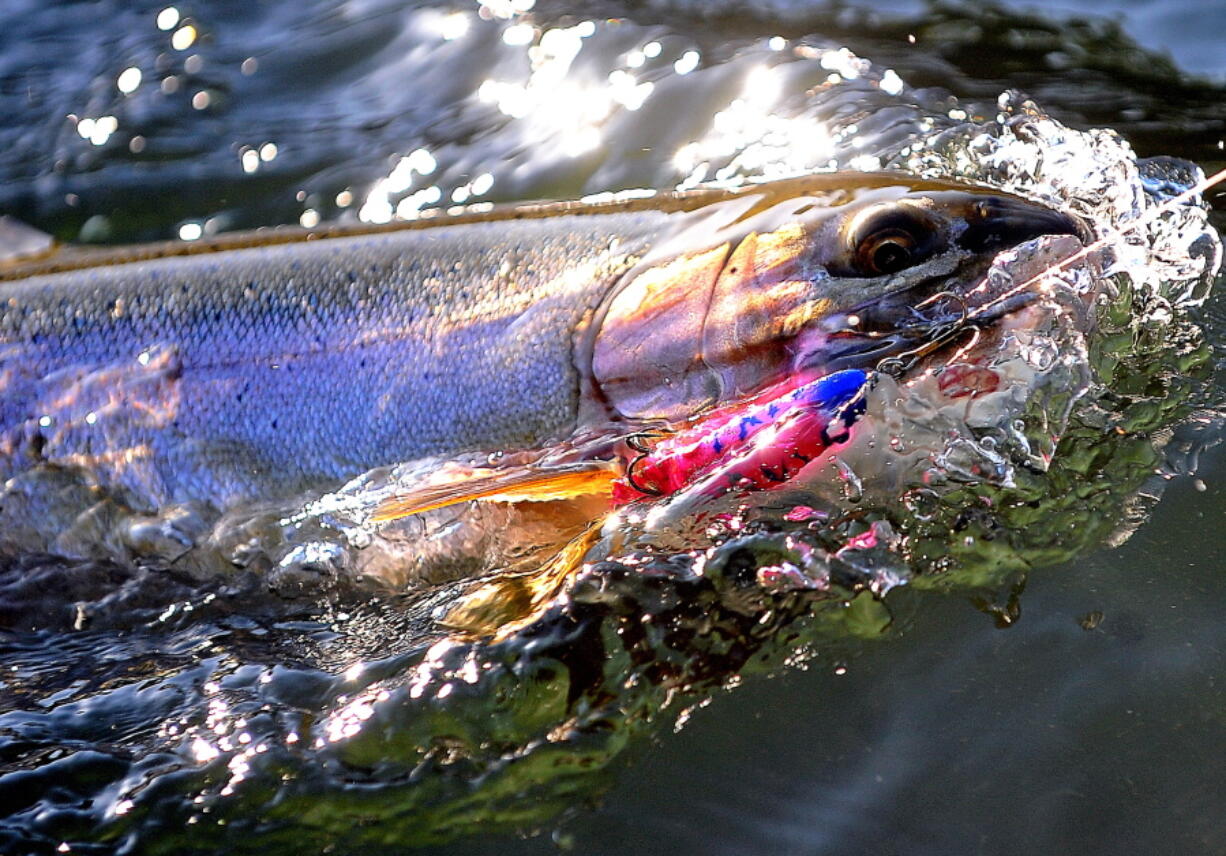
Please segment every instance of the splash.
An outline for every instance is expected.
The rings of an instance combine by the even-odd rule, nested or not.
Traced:
[[[1037,294],[1041,299],[986,330],[971,331],[905,375],[876,384],[867,396],[867,413],[848,443],[807,466],[796,506],[817,507],[824,520],[850,520],[841,532],[824,525],[816,536],[825,555],[836,556],[879,518],[902,534],[884,566],[895,581],[956,578],[955,568],[980,579],[985,542],[994,574],[1004,566],[1029,567],[1038,555],[1060,555],[1058,543],[1034,545],[1047,537],[1041,524],[1015,525],[1010,510],[1041,497],[1058,517],[1076,512],[1048,492],[1073,474],[1063,471],[1070,454],[1060,448],[1088,431],[1143,442],[1142,432],[1174,417],[1185,395],[1128,396],[1119,381],[1142,376],[1156,378],[1176,393],[1191,387],[1184,374],[1205,359],[1196,329],[1185,317],[1203,299],[1221,258],[1220,244],[1195,196],[1208,184],[1198,172],[1179,175],[1170,161],[1138,162],[1127,143],[1109,131],[1071,131],[1012,93],[997,102],[1001,113],[989,121],[934,130],[891,153],[888,145],[877,155],[887,167],[935,178],[951,178],[1000,188],[1080,215],[1100,237],[1084,250],[1067,238],[1045,238],[997,257],[981,287],[992,293],[983,306],[1000,306],[1019,293]],[[598,557],[668,549],[701,555],[702,546],[788,520],[779,495],[714,502],[701,488],[652,505],[640,503],[607,519]],[[402,546],[382,555],[377,547],[350,565],[366,576],[404,581],[405,552],[421,556],[444,544],[472,545],[461,515],[453,511],[438,521],[413,521],[419,539],[375,529],[365,536],[367,544],[390,538]],[[362,480],[341,493],[348,513],[329,518],[347,531],[362,530],[372,502],[386,496],[388,488]],[[1080,546],[1085,548],[1119,517],[1103,499]],[[857,60],[857,81],[880,86],[871,65]],[[400,484],[420,477],[418,468],[393,475]],[[490,524],[491,509],[480,510],[479,527]],[[1150,422],[1136,420],[1156,407]],[[1122,484],[1136,483],[1135,471]]]
[[[1149,480],[1162,450],[1159,429],[1179,419],[1207,352],[1187,316],[1219,264],[1220,246],[1201,206],[1181,199],[1201,176],[1171,177],[1168,164],[1136,161],[1126,144],[1111,132],[1072,132],[1024,102],[998,120],[946,130],[882,157],[887,166],[994,185],[1078,212],[1108,243],[1082,265],[1063,264],[1077,248],[1049,238],[1000,256],[985,281],[1002,295],[1023,284],[1041,297],[978,338],[958,343],[898,378],[884,376],[869,398],[852,442],[813,464],[803,490],[715,502],[697,493],[624,509],[606,519],[572,570],[493,575],[468,583],[445,576],[408,613],[418,617],[417,637],[435,644],[391,668],[377,668],[324,708],[317,726],[267,724],[247,742],[273,748],[257,756],[237,745],[200,764],[188,790],[233,825],[249,815],[292,825],[307,799],[359,780],[379,802],[395,803],[400,840],[435,841],[489,822],[514,826],[558,811],[589,776],[562,772],[605,768],[625,742],[671,710],[686,710],[755,672],[796,666],[830,638],[879,637],[891,623],[881,598],[897,586],[995,588],[1015,572],[1083,553],[1138,524],[1134,497]],[[412,584],[387,570],[434,555],[443,570],[474,531],[506,531],[524,523],[498,504],[478,505],[475,530],[456,512],[381,529],[367,524],[369,512],[401,480],[419,478],[435,461],[363,478],[301,512],[281,518],[282,572],[311,572],[309,544],[330,546],[331,574]],[[303,746],[312,772],[265,802],[243,787],[266,766],[300,765]],[[345,824],[355,809],[335,799],[323,829]],[[208,772],[241,755],[223,794]],[[216,738],[190,731],[187,746],[220,746]],[[267,702],[264,692],[243,691],[248,710]],[[474,781],[481,781],[481,801],[469,802]]]
[[[1187,312],[1205,297],[1221,248],[1201,206],[1178,201],[1201,177],[1169,162],[1140,161],[1114,133],[1070,131],[1015,95],[1004,96],[997,116],[969,124],[963,106],[922,111],[894,75],[838,48],[789,52],[773,49],[771,79],[807,82],[761,107],[728,99],[727,117],[696,134],[661,186],[711,179],[730,184],[849,162],[988,184],[1073,211],[1091,222],[1107,244],[1084,265],[1062,266],[1070,247],[1047,238],[997,260],[987,281],[1001,295],[1023,285],[1041,298],[977,338],[969,336],[875,387],[851,442],[813,462],[802,489],[757,498],[686,495],[621,510],[592,531],[570,520],[584,555],[559,566],[533,548],[557,537],[558,517],[489,503],[385,527],[370,525],[370,511],[401,483],[438,470],[438,460],[369,473],[327,497],[232,514],[203,536],[213,553],[196,567],[113,569],[118,584],[104,598],[86,584],[72,589],[80,627],[137,629],[112,644],[94,691],[68,684],[46,715],[37,712],[57,666],[94,657],[94,636],[39,638],[6,683],[29,706],[4,720],[9,733],[41,753],[51,717],[90,724],[73,735],[88,750],[63,760],[32,758],[57,784],[6,822],[52,845],[98,833],[118,847],[265,849],[282,841],[364,846],[439,842],[479,830],[532,827],[572,807],[631,740],[753,674],[794,667],[831,639],[881,637],[891,622],[882,597],[899,586],[996,587],[1014,571],[1079,555],[1136,525],[1135,499],[1161,457],[1161,429],[1180,419],[1208,353]],[[386,195],[436,189],[405,207],[409,217],[491,172],[451,152],[432,150],[401,170]],[[58,579],[32,560],[21,567],[27,589]],[[135,695],[157,696],[138,725],[127,719]],[[673,72],[697,87],[705,69],[695,58]],[[841,113],[840,105],[884,102],[896,112]],[[763,61],[759,47],[728,62],[742,69]],[[571,129],[531,124],[542,144]],[[660,76],[643,109],[665,94],[672,77]]]

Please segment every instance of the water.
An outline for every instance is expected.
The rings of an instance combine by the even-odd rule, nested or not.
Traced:
[[[233,851],[432,843],[447,852],[553,852],[552,838],[576,851],[1018,853],[1061,851],[1203,853],[1224,850],[1220,582],[1223,457],[1214,418],[1178,428],[1163,467],[1184,474],[1204,446],[1195,475],[1174,477],[1150,519],[1120,547],[1050,564],[1072,548],[1033,549],[1039,570],[988,575],[982,587],[944,592],[904,586],[887,597],[888,614],[862,594],[850,609],[819,599],[809,620],[804,598],[761,601],[740,587],[737,552],[717,553],[704,580],[663,562],[660,584],[606,568],[607,589],[583,594],[568,618],[473,662],[464,646],[422,652],[430,632],[422,605],[350,589],[304,565],[273,589],[243,573],[208,583],[167,571],[86,568],[74,575],[32,557],[4,577],[6,620],[54,628],[4,636],[5,705],[0,792],[12,852],[53,849],[60,841],[98,837],[149,853],[227,847]],[[727,178],[857,153],[809,138],[801,120],[765,126],[781,105],[747,101],[695,150],[676,152],[742,91],[745,70],[779,52],[767,39],[814,35],[848,47],[915,86],[940,86],[993,111],[1002,88],[1020,85],[1063,122],[1119,128],[1143,155],[1174,154],[1221,166],[1221,84],[1210,26],[1165,31],[1153,21],[1194,21],[1172,4],[1127,8],[1123,33],[1102,20],[1061,28],[1058,5],[1039,15],[914,7],[887,14],[858,4],[840,12],[779,3],[753,14],[732,3],[702,14],[685,2],[626,10],[614,4],[536,10],[568,29],[534,65],[498,16],[485,25],[469,6],[443,10],[374,3],[184,8],[197,32],[183,51],[171,45],[188,21],[157,28],[158,5],[89,4],[20,10],[0,37],[0,97],[11,120],[0,133],[0,208],[69,239],[134,240],[340,215],[374,220],[448,202],[565,196],[692,181],[704,159]],[[579,44],[566,79],[603,86],[614,69],[645,75],[618,85],[607,125],[584,99],[536,99],[531,82]],[[1092,544],[1131,511],[1108,503],[1070,518]],[[1226,323],[1220,292],[1199,314],[1213,343]],[[316,749],[292,740],[322,717],[328,745]],[[1161,462],[1144,457],[1111,473],[1124,482]],[[92,630],[72,632],[74,602],[88,604]],[[1221,406],[1221,388],[1190,389],[1206,408]],[[130,96],[115,85],[131,66],[143,71]],[[843,583],[884,587],[881,567]],[[505,756],[528,736],[542,735],[517,764]],[[1176,51],[1173,65],[1131,41],[1140,33],[1146,46]],[[692,51],[711,73],[680,76]],[[587,29],[582,22],[624,14],[629,21]],[[686,690],[670,701],[659,691],[670,679]],[[682,637],[655,634],[643,614]],[[611,708],[598,690],[621,685]],[[815,84],[797,75],[783,93]],[[757,565],[777,560],[758,544]]]

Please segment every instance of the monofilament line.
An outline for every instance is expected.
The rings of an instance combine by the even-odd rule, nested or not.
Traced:
[[[1193,197],[1226,180],[1226,169],[1222,169],[1171,198],[1139,218],[1114,231],[1110,231],[1072,255],[1048,267],[973,311],[970,315],[974,317],[982,314],[995,304],[999,303],[1025,291],[1051,273],[1064,270],[1081,260],[1109,245],[1123,236],[1151,222],[1160,216],[1176,208]]]

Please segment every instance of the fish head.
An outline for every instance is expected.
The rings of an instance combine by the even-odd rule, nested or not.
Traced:
[[[1024,305],[1030,296],[1025,288],[1004,289],[987,275],[1001,257],[1048,235],[1061,238],[1037,253],[1045,266],[1077,251],[1091,238],[1089,228],[1073,215],[1006,193],[970,186],[875,175],[843,177],[844,187],[834,187],[836,176],[822,176],[819,188],[783,187],[743,194],[729,212],[730,201],[689,213],[695,221],[680,237],[696,246],[633,270],[613,294],[598,328],[592,355],[592,375],[606,404],[623,419],[675,421],[750,395],[791,375],[824,373],[848,368],[873,369],[884,360],[908,354],[959,323],[986,324]]]

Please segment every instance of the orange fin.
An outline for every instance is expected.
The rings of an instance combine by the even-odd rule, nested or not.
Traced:
[[[431,485],[383,499],[369,518],[370,522],[386,522],[472,500],[487,500],[508,502],[560,500],[611,491],[612,482],[621,474],[618,466],[608,461],[588,461],[550,469],[517,468],[448,483]]]
[[[495,642],[506,638],[532,621],[535,616],[558,592],[568,579],[581,567],[584,556],[598,539],[601,527],[598,520],[573,539],[540,568],[526,573],[500,574],[470,590],[437,621],[441,626],[476,636],[494,637]]]

